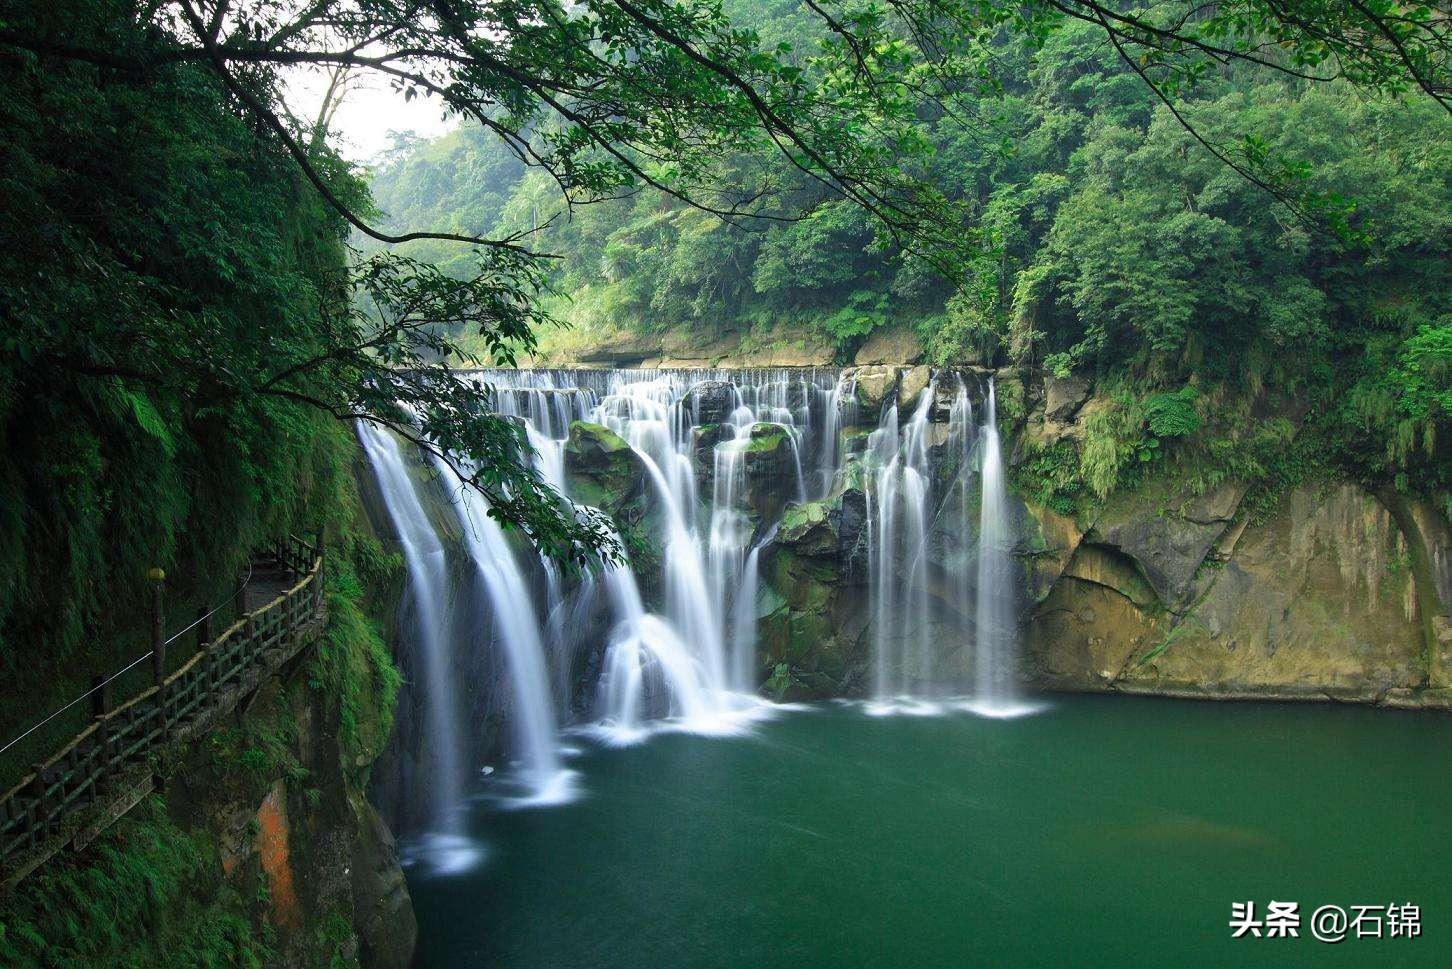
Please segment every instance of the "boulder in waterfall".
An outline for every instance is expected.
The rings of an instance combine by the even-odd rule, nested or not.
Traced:
[[[838,551],[838,537],[829,518],[827,503],[818,501],[790,505],[783,512],[777,537],[778,542],[793,549],[797,554],[809,556],[835,556]]]
[[[859,412],[864,422],[875,425],[885,404],[896,390],[898,375],[897,368],[886,366],[865,366],[847,369],[843,374],[855,382],[856,393]]]
[[[865,501],[861,491],[852,489],[829,501],[788,505],[775,538],[763,551],[763,581],[758,597],[759,655],[763,669],[773,670],[776,684],[772,692],[783,699],[808,699],[850,694],[863,683],[867,661],[865,637],[868,598],[862,585],[866,574],[855,575],[850,564],[854,546],[860,542],[865,525]]]
[[[749,443],[745,452],[745,479],[747,504],[762,521],[776,520],[787,503],[797,496],[795,445],[786,428],[781,425],[762,422],[753,426]]]
[[[913,366],[902,371],[899,384],[899,407],[905,414],[910,412],[915,408],[922,393],[931,384],[932,370],[927,366]]]
[[[639,457],[624,439],[605,426],[578,420],[572,425],[564,454],[565,471],[571,496],[576,502],[602,509],[621,527],[640,522],[647,512],[646,472]]]
[[[766,585],[771,591],[771,603],[777,606],[758,620],[758,655],[765,670],[787,663],[795,687],[787,699],[817,698],[844,695],[867,660],[862,649],[862,633],[866,624],[866,598],[859,589],[849,589],[834,557],[799,554],[789,547],[778,546],[770,561]]]
[[[708,380],[694,385],[687,390],[681,401],[681,405],[693,425],[714,425],[726,422],[736,407],[737,393],[735,387],[727,380]]]
[[[847,575],[866,574],[867,537],[867,502],[865,492],[859,487],[848,487],[837,497],[836,524],[839,552]]]

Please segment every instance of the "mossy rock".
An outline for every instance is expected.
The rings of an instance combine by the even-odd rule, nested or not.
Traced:
[[[564,455],[567,481],[571,496],[577,502],[602,509],[622,527],[639,522],[645,515],[646,471],[639,457],[625,440],[604,425],[578,421],[572,424]]]
[[[797,554],[809,556],[835,555],[838,548],[838,539],[826,502],[809,502],[789,505],[782,514],[777,541]]]
[[[759,423],[753,426],[750,439],[745,451],[745,474],[747,504],[761,521],[769,521],[779,517],[786,502],[796,496],[798,489],[794,456],[794,444],[787,430],[781,424]]]
[[[836,561],[800,556],[786,548],[779,548],[771,560],[768,577],[773,588],[794,608],[812,611],[824,611],[829,607],[835,586],[839,584],[842,572]]]
[[[764,670],[773,671],[766,690],[781,699],[809,699],[842,695],[848,667],[847,654],[849,645],[839,637],[834,622],[824,612],[799,610],[784,605],[765,617],[760,624],[759,651]]]
[[[782,425],[771,423],[759,422],[753,426],[749,443],[746,450],[748,454],[760,455],[775,452],[789,446],[787,441],[788,435],[787,430]]]

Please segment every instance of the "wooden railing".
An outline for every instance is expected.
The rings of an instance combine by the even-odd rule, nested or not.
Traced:
[[[248,681],[265,662],[298,645],[299,633],[320,615],[323,601],[323,546],[291,536],[268,551],[275,562],[295,583],[266,605],[244,615],[158,683],[113,710],[101,711],[84,730],[0,797],[0,868],[8,867],[17,857],[35,851],[66,829],[66,822],[96,799],[109,778],[146,760],[151,753],[177,739],[235,689]]]

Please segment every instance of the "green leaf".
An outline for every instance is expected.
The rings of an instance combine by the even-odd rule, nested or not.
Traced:
[[[157,441],[168,455],[175,454],[175,441],[165,421],[147,396],[123,388],[121,392],[138,426]]]

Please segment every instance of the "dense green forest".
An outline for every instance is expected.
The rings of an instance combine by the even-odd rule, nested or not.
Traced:
[[[398,50],[382,61],[332,53],[338,21],[269,4],[147,7],[95,0],[80,5],[21,4],[0,25],[6,90],[0,209],[0,276],[7,292],[0,397],[8,461],[0,476],[0,663],[26,652],[59,664],[77,644],[114,633],[109,601],[143,602],[146,566],[202,578],[183,600],[226,586],[250,541],[319,519],[346,457],[338,418],[382,421],[459,456],[502,518],[562,555],[602,545],[601,532],[567,515],[514,457],[517,432],[488,416],[437,361],[470,349],[504,362],[551,334],[548,313],[643,328],[768,321],[830,332],[846,354],[871,331],[892,323],[915,327],[931,359],[1097,374],[1101,388],[1123,385],[1080,455],[1041,455],[1040,485],[1061,503],[1107,494],[1167,453],[1202,461],[1213,474],[1264,474],[1299,450],[1375,483],[1447,495],[1448,348],[1447,263],[1449,156],[1439,21],[1417,4],[1391,46],[1359,40],[1386,21],[1327,9],[1313,31],[1248,0],[1187,21],[1174,6],[898,4],[893,14],[848,4],[836,17],[784,0],[678,8],[605,5],[513,41],[507,63],[472,39],[460,17],[507,28],[519,10],[471,8],[418,24],[387,5],[365,4],[352,31],[398,37]],[[471,122],[435,144],[400,143],[366,183],[328,148],[328,131],[287,115],[277,85],[283,64],[377,70]],[[423,64],[461,60],[488,68],[441,85]],[[349,254],[345,233],[357,230],[406,246]],[[1257,66],[1263,35],[1287,53],[1277,69]],[[1311,429],[1287,445],[1301,413]]]
[[[346,224],[323,204],[281,149],[230,103],[216,74],[200,64],[170,63],[146,71],[0,48],[0,130],[0,291],[0,437],[0,735],[9,740],[34,723],[42,727],[0,756],[0,788],[6,788],[88,722],[91,702],[62,706],[148,649],[153,567],[165,570],[165,630],[178,630],[204,606],[229,602],[254,549],[287,533],[328,533],[334,547],[327,574],[330,625],[308,671],[317,695],[341,712],[337,733],[350,758],[360,750],[359,731],[387,731],[399,676],[377,626],[364,612],[392,562],[358,526],[351,431],[322,408],[265,386],[276,367],[324,352],[343,331],[324,324],[331,304],[346,302]],[[275,965],[278,936],[238,886],[221,884],[217,839],[153,796],[85,855],[50,866],[0,909],[0,961],[7,965]],[[1,24],[140,61],[173,52],[174,42],[119,3],[9,6]],[[274,771],[317,786],[296,760],[296,724],[260,716],[231,730],[209,767],[227,783],[265,787]],[[327,151],[318,153],[337,190],[362,200],[364,185]],[[109,686],[114,704],[151,684],[145,663]],[[325,962],[345,938],[331,922],[306,940]],[[187,659],[197,639],[191,633],[172,649],[171,667]]]
[[[1373,97],[1349,84],[1314,83],[1242,64],[1203,79],[1170,110],[1093,25],[1075,22],[1037,46],[1005,34],[994,43],[994,85],[962,94],[950,118],[925,123],[925,169],[961,214],[969,245],[962,278],[953,281],[884,235],[866,212],[798,172],[773,183],[793,220],[767,223],[724,220],[648,188],[624,198],[565,208],[546,173],[528,169],[493,133],[475,124],[428,143],[404,135],[376,162],[370,184],[378,206],[397,226],[425,224],[465,231],[529,232],[538,248],[561,256],[553,279],[568,299],[551,304],[575,328],[544,337],[564,344],[601,328],[795,327],[825,332],[837,341],[843,361],[873,330],[894,325],[915,329],[930,361],[1097,375],[1116,405],[1099,413],[1081,454],[1043,453],[1030,461],[1028,485],[1067,508],[1132,484],[1167,459],[1192,466],[1202,487],[1226,477],[1297,479],[1322,467],[1446,499],[1452,478],[1444,449],[1452,413],[1452,322],[1448,266],[1452,147],[1446,110],[1427,97]],[[769,39],[807,52],[820,38],[794,4],[740,1],[732,9]],[[1261,159],[1304,204],[1288,201],[1239,169],[1247,158]],[[415,252],[453,272],[463,269],[445,243],[421,242]],[[744,181],[758,160],[742,157],[732,162]]]
[[[1436,2],[981,0],[489,0],[323,0],[302,5],[271,0],[15,0],[0,16],[0,730],[1,741],[38,722],[47,728],[0,756],[1,791],[87,723],[86,687],[148,647],[153,568],[164,569],[167,630],[231,595],[257,544],[294,532],[326,532],[328,626],[292,689],[330,763],[339,842],[377,837],[360,790],[390,728],[399,676],[380,630],[397,596],[398,562],[362,524],[355,487],[356,421],[385,426],[450,463],[489,500],[489,513],[567,564],[587,564],[616,546],[601,520],[564,502],[523,459],[524,431],[488,410],[457,361],[500,363],[604,329],[798,328],[828,335],[844,363],[873,332],[908,327],[931,362],[1000,368],[1005,424],[1024,418],[1024,390],[1046,375],[1094,377],[1096,402],[1081,442],[1020,443],[1019,489],[1069,513],[1172,469],[1203,490],[1229,477],[1256,482],[1265,505],[1285,486],[1325,472],[1452,505],[1452,319],[1448,267],[1452,160],[1446,14]],[[264,903],[224,881],[217,832],[157,793],[91,849],[65,856],[0,909],[0,963],[272,965],[280,935]],[[326,118],[298,118],[287,103],[289,72],[370,73],[461,123],[431,143],[406,136],[366,171],[340,157]],[[277,708],[211,736],[205,776],[253,808],[276,781],[303,817],[324,802],[299,759],[297,713]],[[346,949],[349,913],[330,912],[300,944],[321,963]],[[143,689],[151,672],[142,665],[117,694]],[[321,882],[347,866],[329,855]]]
[[[290,528],[309,531],[327,523],[351,461],[343,428],[303,403],[254,391],[262,375],[288,354],[314,352],[327,341],[317,325],[319,307],[342,296],[336,284],[345,259],[343,224],[327,213],[280,152],[227,105],[219,82],[199,65],[172,65],[139,85],[102,68],[8,53],[0,61],[7,96],[1,106],[0,273],[6,295],[0,373],[0,421],[7,458],[0,473],[0,667],[9,677],[22,667],[56,677],[78,653],[109,641],[146,612],[148,568],[159,565],[172,575],[177,605],[226,595],[253,544]],[[41,21],[119,52],[166,44],[104,3],[26,11]]]

